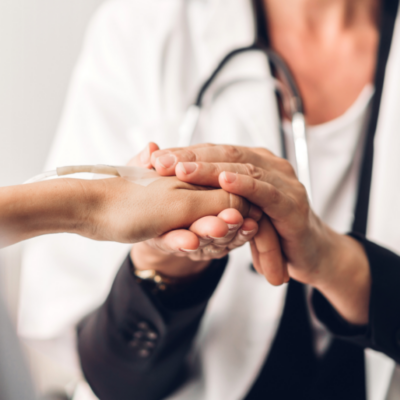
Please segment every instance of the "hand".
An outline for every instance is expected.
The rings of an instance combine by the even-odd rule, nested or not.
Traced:
[[[257,232],[258,226],[256,222],[261,216],[261,211],[255,207],[251,207],[248,214],[249,218],[243,218],[237,210],[227,209],[215,216],[207,216],[196,221],[187,229],[174,230],[153,239],[134,245],[131,252],[131,257],[137,269],[154,269],[165,275],[173,277],[181,277],[198,273],[209,265],[211,260],[224,257],[233,249],[241,246],[252,239]],[[152,142],[128,164],[144,167],[151,168],[150,155],[159,148]]]
[[[265,214],[259,226],[259,231],[252,244],[254,267],[273,284],[278,285],[286,281],[289,277],[318,288],[345,318],[354,323],[365,323],[368,319],[368,309],[371,280],[367,258],[361,244],[349,237],[336,233],[320,220],[311,209],[305,189],[298,180],[292,167],[287,161],[277,157],[267,150],[259,148],[255,149],[231,146],[200,145],[187,148],[157,151],[152,154],[151,163],[161,175],[177,175],[182,181],[216,187],[221,187],[227,191],[243,196],[261,208]]]
[[[88,195],[86,214],[83,219],[83,233],[96,240],[107,240],[128,243],[134,243],[162,236],[166,233],[181,228],[188,228],[196,221],[205,216],[216,216],[226,209],[233,209],[232,212],[247,216],[251,208],[248,202],[238,196],[230,194],[221,189],[213,190],[181,182],[175,177],[163,177],[145,187],[133,183],[121,178],[114,178],[90,181],[81,181],[75,180],[70,184],[81,185],[81,190]],[[218,231],[222,230],[217,226]]]

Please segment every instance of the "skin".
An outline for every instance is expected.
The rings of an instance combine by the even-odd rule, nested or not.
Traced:
[[[339,117],[353,104],[367,83],[373,82],[376,64],[376,57],[379,35],[377,23],[379,0],[264,0],[268,28],[272,48],[281,55],[293,73],[304,101],[306,121],[310,125],[320,124]]]
[[[240,197],[227,193],[221,189],[211,190],[182,182],[175,177],[160,178],[145,188],[120,178],[97,180],[62,179],[24,185],[0,188],[0,246],[3,247],[33,237],[50,233],[68,232],[78,234],[95,240],[131,243],[162,236],[166,232],[180,228],[196,229],[196,221],[205,216],[219,220],[216,216],[222,213],[239,213],[241,219],[256,209]],[[222,237],[227,233],[228,227],[222,222],[215,228]],[[260,216],[260,210],[255,212]]]
[[[215,216],[209,215],[196,221],[190,228],[171,231],[152,239],[135,244],[131,251],[131,258],[136,269],[150,269],[155,270],[165,276],[175,278],[185,278],[192,275],[197,274],[209,266],[212,260],[224,257],[232,250],[252,240],[258,231],[257,221],[261,218],[262,212],[258,207],[252,206],[244,219],[241,213],[234,209],[226,209]],[[155,144],[151,142],[141,153],[130,162],[131,165],[152,168],[151,155],[160,148]]]
[[[230,192],[241,195],[261,208],[264,213],[258,232],[251,244],[255,267],[274,285],[282,284],[290,277],[319,289],[343,317],[351,323],[362,325],[368,323],[368,313],[371,283],[371,277],[367,258],[361,245],[351,238],[333,231],[317,217],[310,207],[304,187],[299,183],[290,163],[275,156],[265,149],[252,149],[243,147],[203,145],[184,149],[172,149],[154,152],[151,157],[151,163],[161,175],[176,175],[185,182],[221,187]],[[306,120],[309,125],[324,123],[340,116],[352,105],[365,85],[372,82],[375,70],[378,39],[377,16],[378,0],[264,0],[272,48],[285,59],[297,81],[305,104]]]

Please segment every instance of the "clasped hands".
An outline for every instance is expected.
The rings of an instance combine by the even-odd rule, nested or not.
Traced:
[[[263,148],[251,148],[227,145],[204,144],[183,148],[161,150],[152,142],[135,160],[135,164],[155,169],[162,176],[175,176],[183,182],[203,186],[223,189],[227,192],[243,197],[262,211],[261,216],[254,207],[253,216],[244,220],[236,210],[227,210],[214,217],[206,217],[197,221],[187,230],[172,231],[158,238],[134,245],[131,255],[136,267],[146,269],[149,265],[167,275],[182,276],[201,271],[209,264],[209,259],[225,255],[232,249],[250,241],[255,269],[274,285],[280,285],[291,278],[314,287],[321,291],[342,316],[352,323],[363,324],[368,321],[368,310],[371,281],[368,261],[364,250],[358,242],[350,237],[336,233],[320,220],[312,210],[304,187],[298,180],[294,170],[288,161],[280,158]],[[206,251],[211,244],[216,253]],[[216,235],[210,235],[215,226]],[[178,245],[186,241],[185,246]],[[196,250],[191,253],[186,250]]]

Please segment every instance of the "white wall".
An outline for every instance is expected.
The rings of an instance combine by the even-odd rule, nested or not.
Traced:
[[[79,53],[86,25],[93,12],[103,0],[0,0],[0,186],[16,184],[21,183],[42,170],[59,119],[72,70]],[[16,245],[0,251],[0,295],[4,295],[14,319],[17,307],[21,245]],[[29,357],[38,390],[44,392],[53,387],[61,387],[70,379],[69,375],[58,366],[38,355],[30,354]]]
[[[41,171],[59,118],[72,68],[78,56],[85,27],[91,15],[103,0],[0,0],[0,186],[20,183]]]

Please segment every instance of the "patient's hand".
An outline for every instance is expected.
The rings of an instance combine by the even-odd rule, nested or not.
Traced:
[[[237,198],[231,198],[224,209],[217,213],[209,212],[196,216],[197,220],[186,229],[171,230],[153,239],[134,245],[131,252],[131,256],[136,268],[141,269],[154,269],[163,274],[173,277],[185,276],[198,273],[208,265],[212,259],[224,257],[231,250],[241,246],[252,239],[258,231],[257,221],[261,216],[260,210],[248,204],[234,204],[238,201],[243,202]],[[155,144],[151,143],[143,152],[133,159],[129,164],[144,167],[151,168],[150,159],[151,153],[159,149]],[[199,197],[199,205],[194,206],[195,209],[201,205],[203,211],[212,202],[211,195],[217,195],[205,190],[191,194]],[[175,222],[178,222],[181,207],[185,208],[184,203],[176,207],[177,211],[174,215]],[[224,194],[218,193],[217,198],[224,198]],[[191,212],[190,217],[195,217]],[[151,185],[156,185],[158,181]]]

